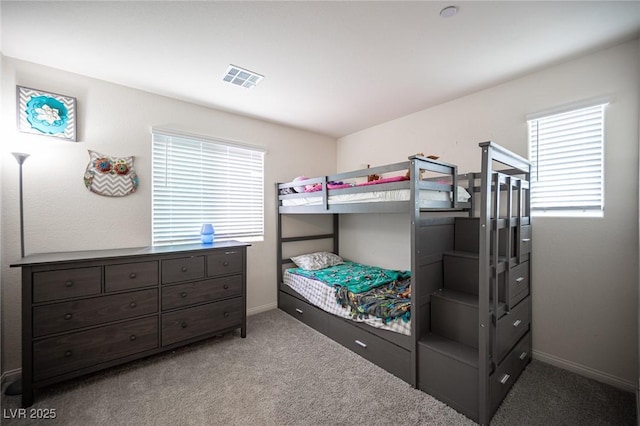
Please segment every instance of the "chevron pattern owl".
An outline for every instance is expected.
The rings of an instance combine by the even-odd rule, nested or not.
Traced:
[[[114,197],[126,196],[132,193],[137,189],[139,182],[133,167],[134,157],[115,157],[105,155],[89,150],[90,160],[85,172],[84,179],[85,186],[91,191],[97,194],[105,196]]]

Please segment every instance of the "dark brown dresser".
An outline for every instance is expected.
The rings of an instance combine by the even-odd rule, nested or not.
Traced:
[[[205,245],[200,244],[57,253],[30,254],[10,266],[22,268],[22,406],[32,406],[35,389],[144,357],[239,328],[242,337],[246,337],[246,248],[248,244],[232,241]]]

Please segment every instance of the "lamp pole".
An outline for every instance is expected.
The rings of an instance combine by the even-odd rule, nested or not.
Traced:
[[[23,179],[22,166],[24,162],[29,156],[29,154],[21,153],[12,153],[19,165],[19,202],[20,238],[21,258],[24,258],[25,254],[24,247],[24,233],[23,210]],[[20,395],[22,392],[22,379],[18,379],[10,384],[5,390],[5,395]]]
[[[23,179],[22,166],[25,161],[29,156],[29,154],[21,153],[12,153],[16,159],[19,165],[19,195],[20,229],[20,238],[21,258],[24,258],[25,254],[24,247],[24,242],[23,207]]]

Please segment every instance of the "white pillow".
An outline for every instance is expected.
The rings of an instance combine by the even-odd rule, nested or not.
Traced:
[[[328,252],[317,252],[308,254],[291,257],[291,260],[300,268],[306,270],[318,270],[344,263],[343,259],[338,255]]]

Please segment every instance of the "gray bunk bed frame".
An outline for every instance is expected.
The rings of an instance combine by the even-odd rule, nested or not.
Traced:
[[[441,400],[481,424],[487,424],[521,372],[531,359],[530,240],[529,161],[492,142],[479,143],[482,153],[482,172],[458,175],[457,166],[419,156],[409,156],[409,161],[301,181],[276,184],[277,208],[277,257],[278,307],[308,325],[409,383]],[[320,309],[283,283],[283,269],[293,261],[283,257],[284,247],[288,243],[332,239],[334,253],[339,254],[339,216],[350,213],[408,213],[411,230],[411,335],[407,336],[337,317]],[[332,190],[331,195],[397,189],[410,189],[409,201],[334,204],[330,202],[327,184],[331,182],[405,170],[410,170],[410,180],[375,185]],[[299,214],[333,215],[332,233],[283,237],[282,216]],[[431,201],[421,207],[419,196],[422,189],[450,192],[450,201]],[[320,206],[283,206],[282,200],[306,196],[323,197]],[[321,192],[280,195],[281,190],[309,184],[321,184]],[[463,181],[472,197],[468,203],[458,203],[458,184]],[[513,318],[508,315],[513,311],[519,316],[512,328],[520,327],[516,333],[505,326]],[[421,180],[421,170],[441,175]],[[455,299],[455,306],[445,309],[447,297]],[[452,267],[448,258],[462,259]]]

